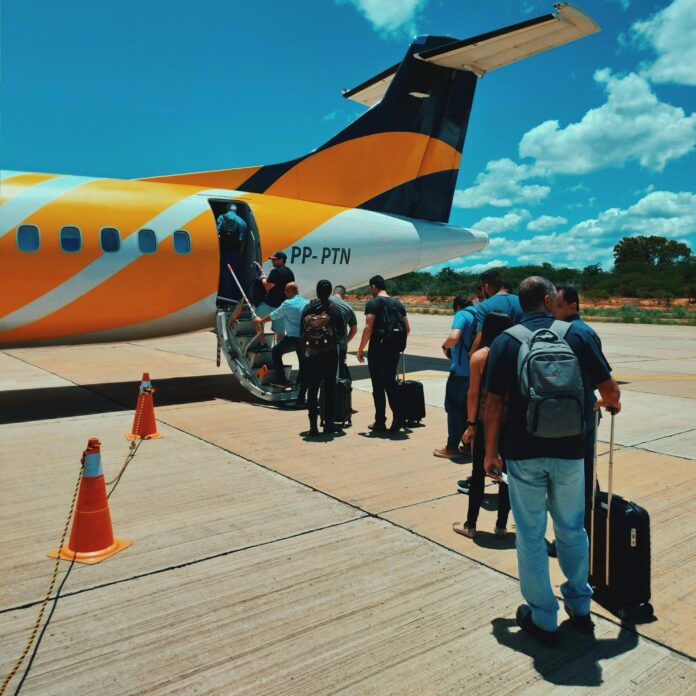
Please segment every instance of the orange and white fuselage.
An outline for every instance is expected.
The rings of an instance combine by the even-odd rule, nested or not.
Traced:
[[[352,288],[365,283],[376,272],[388,277],[484,248],[486,235],[442,224],[270,195],[178,184],[2,171],[0,185],[0,347],[122,341],[201,330],[214,327],[219,268],[218,235],[210,200],[241,200],[251,208],[259,231],[263,259],[278,249],[285,250],[303,295],[312,297],[317,280],[325,278]],[[39,243],[35,251],[21,250],[18,237],[22,225],[38,229]],[[69,252],[61,247],[60,230],[67,226],[80,230],[80,249]],[[101,241],[102,228],[118,229],[121,247],[116,251],[104,251]],[[157,244],[155,252],[144,253],[138,246],[138,230],[153,230]],[[173,232],[183,230],[190,235],[190,252],[178,254],[173,245]]]

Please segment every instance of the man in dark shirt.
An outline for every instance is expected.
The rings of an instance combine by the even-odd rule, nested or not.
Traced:
[[[256,306],[256,312],[259,317],[267,316],[282,304],[285,299],[285,285],[295,280],[293,271],[286,266],[287,256],[284,251],[277,251],[271,256],[267,258],[272,261],[273,267],[267,277],[260,264],[255,263],[261,274],[260,279],[266,291],[265,301]],[[276,335],[276,340],[281,341],[285,334],[285,318],[279,318],[272,321],[272,328]]]
[[[587,582],[589,566],[588,542],[584,527],[584,441],[582,433],[569,437],[544,438],[531,435],[526,428],[527,405],[520,391],[517,362],[520,342],[508,333],[502,333],[493,343],[489,354],[485,424],[486,442],[485,470],[490,475],[498,479],[502,470],[498,442],[505,401],[507,394],[507,415],[505,437],[509,493],[516,526],[516,544],[521,591],[527,602],[518,608],[516,620],[519,626],[545,645],[554,645],[557,641],[557,602],[550,583],[545,537],[548,509],[553,519],[559,563],[567,580],[561,587],[565,607],[577,629],[589,633],[593,628],[589,613],[592,592]],[[620,389],[610,375],[607,361],[587,332],[574,323],[566,333],[565,340],[577,357],[583,378],[597,387],[602,397],[596,405],[620,411]],[[519,288],[519,298],[524,315],[520,323],[531,331],[551,327],[557,292],[548,280],[535,276],[523,280]]]
[[[584,404],[585,420],[584,449],[585,484],[585,494],[587,500],[591,500],[593,485],[593,478],[596,420],[594,406],[596,400],[594,386],[590,381],[584,380],[585,400]],[[600,338],[592,328],[580,319],[579,312],[580,302],[578,294],[574,288],[567,286],[559,286],[557,290],[557,301],[554,314],[556,319],[570,322],[585,334],[588,340],[593,343],[598,353],[602,356],[602,346]],[[609,372],[611,369],[607,363],[606,367]]]
[[[347,333],[345,337],[341,342],[339,350],[339,375],[341,379],[345,379],[351,381],[351,375],[346,363],[348,344],[353,338],[357,332],[357,319],[354,310],[345,299],[347,292],[346,287],[337,284],[334,288],[331,300],[341,311],[345,319]]]
[[[366,325],[363,331],[357,356],[359,362],[364,363],[364,350],[369,340],[368,363],[373,390],[373,399],[375,406],[375,422],[367,427],[376,432],[386,432],[386,403],[387,397],[393,416],[393,420],[389,430],[396,433],[403,427],[405,420],[399,410],[397,399],[397,373],[399,357],[405,346],[405,339],[410,331],[410,327],[405,308],[400,302],[387,294],[385,279],[378,275],[369,280],[372,297],[365,306]],[[403,345],[398,345],[384,334],[386,317],[385,313],[388,309],[394,311],[401,319],[404,328]],[[391,309],[385,306],[391,302]]]
[[[332,344],[325,350],[305,349],[304,380],[307,386],[307,403],[310,425],[309,436],[319,435],[317,424],[319,414],[318,395],[322,381],[324,386],[324,396],[327,409],[324,425],[324,433],[335,433],[332,409],[335,401],[335,387],[338,370],[339,346],[346,334],[346,325],[342,312],[330,299],[332,286],[329,280],[320,280],[316,285],[317,298],[313,299],[303,310],[301,324],[303,332],[306,316],[313,315],[328,314],[330,328],[333,335]]]

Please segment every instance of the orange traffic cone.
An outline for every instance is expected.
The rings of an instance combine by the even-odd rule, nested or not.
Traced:
[[[152,395],[155,391],[150,382],[149,373],[143,373],[137,403],[133,426],[132,433],[126,435],[127,440],[146,439],[153,439],[163,437],[157,430],[155,418],[153,399]]]
[[[131,540],[114,539],[106,491],[106,487],[101,464],[100,441],[96,438],[91,438],[83,455],[83,473],[73,519],[69,543],[49,553],[50,557],[90,564],[98,563],[132,544]]]

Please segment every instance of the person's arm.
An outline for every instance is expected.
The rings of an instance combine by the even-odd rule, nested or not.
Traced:
[[[609,379],[597,385],[601,398],[595,402],[594,409],[596,410],[602,407],[615,413],[621,412],[621,404],[620,402],[621,394],[619,386],[615,379],[609,377]]]
[[[484,427],[485,435],[485,452],[484,469],[488,475],[497,480],[501,480],[501,474],[503,470],[503,464],[499,452],[499,437],[504,408],[505,397],[495,394],[493,394],[489,391],[487,395],[486,403]]]
[[[473,355],[470,361],[470,380],[467,398],[467,427],[462,438],[462,442],[467,445],[471,443],[476,431],[476,425],[475,425],[479,403],[481,379],[487,355],[487,351],[480,351]]]
[[[474,341],[469,352],[470,358],[478,350],[481,342],[482,336],[482,332],[478,331],[475,336]]]
[[[444,352],[449,348],[455,345],[460,341],[461,337],[461,329],[452,329],[450,333],[442,345],[442,348]]]
[[[269,282],[269,278],[274,277],[273,271],[276,269],[271,270],[269,276],[266,276],[261,265],[257,262],[254,263],[261,274],[260,279],[262,283],[265,290],[269,291],[275,286],[275,282]]]
[[[366,314],[366,323],[361,338],[359,347],[357,353],[357,358],[360,363],[364,363],[364,349],[370,339],[372,333],[376,315],[372,314]]]
[[[357,321],[355,321],[355,323],[349,325],[349,331],[347,337],[347,342],[349,342],[353,339],[357,332]]]
[[[410,323],[408,317],[404,314],[403,320],[405,327],[407,336],[410,335],[411,328],[410,327]]]

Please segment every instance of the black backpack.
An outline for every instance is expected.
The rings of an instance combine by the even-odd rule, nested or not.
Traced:
[[[381,323],[376,333],[384,345],[396,351],[401,352],[405,349],[407,335],[406,328],[398,303],[391,298],[382,297],[380,302],[382,310],[381,315]]]

